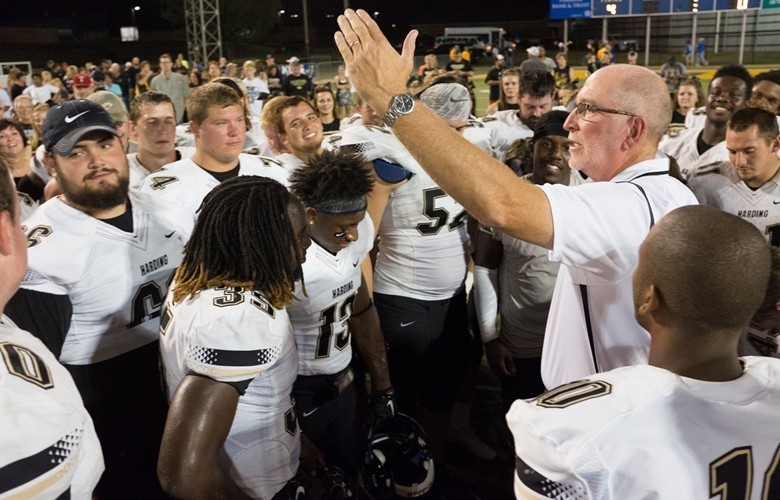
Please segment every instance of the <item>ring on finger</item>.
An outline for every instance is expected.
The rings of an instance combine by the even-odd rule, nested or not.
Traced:
[[[360,40],[356,40],[352,42],[349,44],[350,50],[355,44],[359,44],[360,42]]]

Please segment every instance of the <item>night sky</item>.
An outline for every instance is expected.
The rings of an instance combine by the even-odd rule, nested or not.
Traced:
[[[161,0],[38,0],[34,2],[14,1],[4,2],[0,25],[28,25],[65,27],[78,29],[103,28],[114,29],[131,24],[131,8],[136,5],[141,7],[134,17],[139,29],[164,29],[168,26],[159,16]],[[364,8],[370,12],[379,11],[379,24],[386,28],[396,23],[396,29],[406,29],[409,24],[447,22],[475,22],[540,19],[548,14],[549,0],[481,0],[469,2],[455,2],[448,0],[346,0],[351,8]],[[308,0],[310,23],[327,28],[329,24],[335,25],[335,15],[343,11],[344,0]],[[302,12],[302,0],[281,0],[287,16]],[[244,0],[260,2],[264,0]]]

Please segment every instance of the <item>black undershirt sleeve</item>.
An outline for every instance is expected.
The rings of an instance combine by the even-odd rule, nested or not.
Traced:
[[[20,328],[29,332],[43,342],[50,351],[59,359],[64,341],[70,326],[73,310],[72,304],[68,295],[57,295],[20,288],[7,304],[4,311],[7,316]]]

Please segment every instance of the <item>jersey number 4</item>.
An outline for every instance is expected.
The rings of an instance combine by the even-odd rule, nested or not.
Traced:
[[[710,490],[711,498],[720,494],[720,500],[746,500],[750,498],[753,487],[753,468],[754,470],[752,447],[748,446],[733,449],[710,463]],[[775,499],[780,498],[780,444],[770,461],[770,465],[764,474],[761,499]]]
[[[319,329],[319,334],[316,347],[316,358],[322,358],[330,356],[330,341],[334,331],[334,324],[340,323],[341,328],[341,332],[336,336],[334,344],[336,348],[340,351],[344,350],[350,342],[350,333],[349,320],[351,313],[353,303],[355,299],[355,293],[345,299],[340,305],[336,304],[322,311],[320,317],[322,324]]]
[[[423,214],[433,222],[427,223],[421,223],[417,224],[416,229],[423,235],[433,235],[438,234],[442,227],[446,225],[450,231],[457,229],[465,223],[467,212],[464,210],[459,213],[448,223],[450,215],[449,211],[442,207],[436,207],[436,203],[437,199],[448,196],[441,188],[433,188],[424,190],[424,203]]]

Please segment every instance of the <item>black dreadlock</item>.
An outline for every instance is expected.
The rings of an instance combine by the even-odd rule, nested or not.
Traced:
[[[175,302],[209,288],[217,286],[250,287],[262,292],[275,308],[284,308],[294,300],[295,281],[302,277],[301,267],[302,255],[288,212],[297,210],[302,213],[300,202],[275,180],[256,176],[240,176],[224,182],[207,195],[199,210],[199,216],[190,239],[185,248],[183,260],[176,274],[176,284],[173,291]]]

